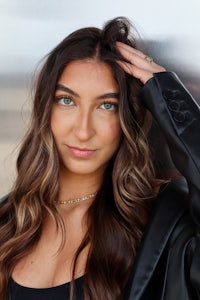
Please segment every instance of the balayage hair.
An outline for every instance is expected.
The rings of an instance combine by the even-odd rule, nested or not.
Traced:
[[[17,262],[28,253],[40,238],[45,217],[49,214],[54,218],[58,228],[62,228],[63,240],[64,245],[65,235],[64,223],[57,209],[55,201],[58,197],[59,189],[59,158],[50,126],[50,118],[57,83],[64,69],[71,61],[92,59],[107,64],[111,69],[120,91],[119,104],[119,117],[123,134],[121,142],[116,154],[111,160],[104,176],[104,180],[96,198],[87,213],[88,223],[88,230],[74,258],[74,264],[73,277],[75,273],[77,258],[86,245],[91,244],[87,260],[84,279],[84,294],[86,299],[104,300],[123,299],[139,244],[147,221],[151,202],[155,197],[157,190],[157,182],[149,152],[149,148],[144,131],[146,117],[146,111],[142,104],[141,93],[142,85],[140,81],[126,74],[116,62],[122,58],[116,47],[116,41],[121,41],[136,48],[136,40],[131,35],[131,24],[126,18],[120,17],[107,22],[102,30],[94,27],[79,29],[68,36],[54,49],[49,53],[38,77],[35,93],[31,124],[22,144],[17,161],[17,167],[18,173],[16,181],[7,201],[2,204],[0,211],[0,299],[4,298],[9,285],[9,279]],[[75,292],[73,279],[71,289],[71,300]]]

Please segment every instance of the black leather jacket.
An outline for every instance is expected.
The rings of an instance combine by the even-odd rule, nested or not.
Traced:
[[[166,72],[154,74],[154,78],[150,79],[145,85],[143,89],[144,100],[146,105],[157,121],[165,136],[168,141],[174,163],[187,181],[188,187],[185,183],[184,179],[179,179],[168,184],[162,188],[156,201],[150,221],[144,234],[140,249],[138,253],[133,272],[127,292],[127,300],[195,300],[200,299],[200,110],[198,106],[178,79],[175,74]]]
[[[158,123],[168,142],[172,159],[177,168],[187,180],[187,185],[182,178],[166,185],[161,189],[150,220],[145,233],[139,250],[130,284],[127,300],[193,300],[200,299],[200,108],[182,84],[174,73],[165,72],[167,73],[156,73],[153,78],[146,83],[143,89],[143,93],[145,104],[152,114]]]

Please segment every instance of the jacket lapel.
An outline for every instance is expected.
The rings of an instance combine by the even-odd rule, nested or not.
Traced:
[[[137,258],[136,258],[134,270],[132,275],[131,280],[128,298],[130,300],[137,300],[141,299],[141,297],[149,282],[168,240],[173,229],[177,222],[183,214],[187,207],[187,205],[183,203],[187,202],[187,186],[184,179],[178,179],[164,186],[161,190],[156,201],[155,206],[153,210],[152,216],[143,237]]]

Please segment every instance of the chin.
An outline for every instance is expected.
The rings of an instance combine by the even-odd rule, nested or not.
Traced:
[[[96,166],[93,165],[93,166],[79,164],[75,166],[70,166],[62,165],[62,171],[69,174],[73,174],[78,176],[95,175],[95,174],[98,175],[103,174],[106,168],[107,164],[106,164],[99,166],[98,165]]]

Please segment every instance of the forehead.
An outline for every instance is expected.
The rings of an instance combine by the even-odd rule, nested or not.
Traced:
[[[117,90],[118,92],[118,85],[114,77],[111,67],[107,64],[106,63],[91,59],[87,59],[89,60],[78,60],[70,62],[65,68],[62,73],[58,81],[59,84],[63,84],[76,86],[76,85],[80,86],[84,85],[89,87],[94,86],[92,87],[100,88],[104,87],[106,89]]]

